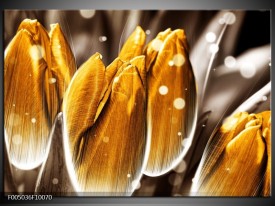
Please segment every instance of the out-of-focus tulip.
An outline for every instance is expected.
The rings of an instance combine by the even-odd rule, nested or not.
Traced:
[[[134,190],[139,181],[145,166],[146,150],[148,143],[145,133],[146,129],[146,98],[144,86],[145,78],[141,73],[145,74],[145,61],[144,56],[140,56],[125,62],[119,59],[129,59],[122,54],[106,68],[103,63],[100,54],[96,53],[79,68],[72,80],[64,98],[64,122],[65,142],[64,142],[67,166],[76,191],[84,195],[130,195]]]
[[[4,103],[5,111],[4,115],[5,123],[5,139],[10,160],[12,164],[21,169],[31,169],[36,167],[44,161],[48,149],[49,133],[54,119],[61,106],[63,94],[76,68],[71,50],[58,24],[53,25],[49,34],[37,20],[32,20],[26,19],[20,25],[17,33],[5,51],[4,74]]]
[[[210,196],[257,196],[261,193],[266,196],[270,196],[270,157],[270,132],[271,134],[270,125],[270,111],[266,111],[258,114],[249,114],[245,112],[237,113],[227,119],[225,123],[214,134],[210,139],[203,155],[201,163],[195,176],[191,195]]]
[[[173,169],[182,159],[188,150],[192,142],[194,131],[196,125],[197,107],[197,93],[195,80],[188,54],[188,49],[186,37],[183,30],[178,30],[172,31],[168,28],[166,31],[159,33],[157,37],[149,43],[145,51],[146,58],[147,78],[148,95],[147,112],[147,132],[148,138],[151,138],[151,144],[149,158],[145,174],[151,176],[159,176]]]

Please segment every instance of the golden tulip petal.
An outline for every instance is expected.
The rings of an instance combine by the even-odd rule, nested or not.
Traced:
[[[116,74],[118,70],[124,63],[123,61],[118,58],[114,60],[106,69],[104,81],[104,85],[100,96],[100,102],[98,106],[96,115],[94,121],[96,121],[103,108],[107,101],[111,92],[112,88],[112,83]]]
[[[98,53],[96,53],[81,66],[77,72],[76,72],[64,97],[63,105],[64,117],[65,136],[67,136],[70,150],[70,155],[71,153],[75,159],[81,148],[81,141],[82,137],[88,129],[93,125],[97,110],[97,105],[98,107],[100,101],[100,97],[104,83],[105,67],[101,59],[101,55]]]
[[[51,62],[51,53],[50,49],[49,44],[50,43],[49,36],[46,30],[37,20],[26,19],[22,21],[18,28],[18,31],[24,29],[30,33],[34,42],[41,47],[41,49],[40,47],[42,57],[43,57],[49,66],[50,68]]]
[[[12,164],[21,169],[32,169],[42,163],[45,157],[48,141],[48,137],[50,125],[50,120],[45,110],[47,107],[47,103],[45,100],[44,89],[44,85],[43,81],[47,67],[47,65],[43,57],[43,47],[33,40],[32,34],[24,29],[20,29],[10,43],[6,51],[4,66],[4,104],[5,110],[4,117],[6,134],[5,137],[10,160]]]
[[[151,176],[156,176],[164,174],[176,166],[181,160],[187,151],[191,144],[196,123],[197,107],[197,103],[195,79],[193,74],[192,67],[189,60],[187,51],[185,48],[186,38],[183,30],[175,30],[168,35],[165,40],[161,49],[158,54],[147,75],[148,90],[147,121],[147,133],[148,137],[151,137],[151,148],[148,163],[144,174]]]
[[[262,135],[261,127],[262,125],[262,118],[256,115],[247,115],[247,113],[243,113],[237,121],[233,119],[232,126],[233,124],[232,130],[227,133],[222,134],[224,130],[221,129],[211,140],[211,147],[207,146],[205,152],[206,156],[203,157],[202,171],[195,176],[195,183],[193,187],[193,191],[195,195],[208,196],[257,196],[259,192],[266,166],[266,147]],[[242,128],[244,129],[240,132],[238,131]],[[226,124],[230,124],[228,120]],[[232,136],[232,140],[228,141]],[[225,146],[225,141],[228,144]]]
[[[156,58],[158,54],[158,52],[163,44],[164,41],[171,32],[172,32],[170,28],[164,31],[159,33],[156,37],[155,39],[148,43],[148,44],[145,49],[146,63],[147,73],[151,66],[152,64]]]
[[[145,44],[146,35],[140,26],[137,26],[135,30],[130,36],[124,44],[120,52],[119,57],[120,58],[124,61],[129,61],[133,58],[142,54],[143,52],[143,48]]]
[[[76,65],[75,61],[74,56],[68,43],[59,25],[60,24],[52,24],[51,26],[51,30],[49,34],[50,38],[50,46],[51,50],[52,58],[51,57],[52,66],[50,69],[53,74],[53,78],[57,78],[55,79],[49,79],[50,83],[56,83],[58,86],[59,98],[61,98],[62,100],[63,95],[69,84],[76,70]]]

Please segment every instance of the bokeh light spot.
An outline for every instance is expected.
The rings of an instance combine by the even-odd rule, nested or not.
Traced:
[[[183,65],[185,63],[185,59],[183,55],[181,54],[176,54],[175,56],[174,54],[173,61],[174,65],[179,67]]]
[[[163,44],[163,41],[159,40],[160,39],[155,39],[155,41],[154,39],[152,43],[152,47],[155,51],[159,51],[161,48]]]
[[[94,10],[80,10],[80,15],[84,18],[89,19],[93,17],[95,15],[96,11]]]
[[[42,46],[38,45],[34,45],[30,47],[29,53],[30,55],[33,60],[37,61],[43,58],[43,57],[45,53],[44,48]]]
[[[207,42],[210,42],[211,43],[215,41],[216,39],[216,35],[212,32],[208,32],[205,37]]]
[[[240,72],[243,77],[248,79],[253,77],[256,73],[256,69],[255,65],[250,62],[247,62],[243,63],[240,67]]]
[[[215,52],[216,54],[219,50],[219,46],[216,44],[214,43],[209,46],[209,51],[214,54]]]
[[[162,95],[166,95],[168,92],[168,87],[164,85],[163,85],[159,87],[159,93]]]
[[[230,68],[234,68],[236,64],[236,59],[235,58],[231,56],[227,56],[224,60],[224,63],[226,67]]]
[[[179,110],[183,109],[185,106],[185,102],[183,98],[176,98],[173,103],[175,108]]]

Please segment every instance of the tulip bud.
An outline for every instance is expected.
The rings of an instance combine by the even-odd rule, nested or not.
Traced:
[[[145,92],[142,79],[139,71],[144,71],[146,68],[137,68],[136,66],[145,64],[140,63],[144,57],[138,58],[137,63],[133,65],[129,62],[124,63],[117,58],[106,70],[101,60],[101,55],[97,53],[84,63],[76,73],[66,93],[64,100],[64,121],[65,143],[66,160],[68,169],[71,173],[70,176],[77,192],[86,192],[82,195],[130,195],[134,190],[141,176],[144,165],[145,154],[147,142],[145,135],[146,124],[144,120],[146,111]]]
[[[179,30],[171,31],[168,29],[157,36],[148,46],[145,51],[146,56],[148,96],[147,113],[147,135],[151,140],[151,144],[149,158],[145,174],[151,176],[156,176],[164,174],[174,168],[183,158],[191,144],[196,123],[197,107],[196,86],[195,79],[189,59],[188,55],[186,37],[183,30]]]
[[[49,139],[48,135],[54,119],[60,108],[63,94],[75,68],[73,61],[73,57],[63,35],[60,30],[53,31],[51,37],[37,20],[32,20],[26,19],[20,25],[17,33],[8,46],[5,52],[4,75],[4,100],[5,112],[4,116],[5,120],[5,139],[10,160],[12,164],[21,169],[33,169],[42,163],[46,157]],[[58,39],[66,49],[61,48],[63,54],[58,54],[53,48],[56,44]],[[62,87],[60,82],[67,82]]]
[[[266,119],[270,119],[270,113],[258,114],[250,114],[244,112],[235,114],[233,117],[228,118],[226,122],[221,127],[210,139],[204,152],[201,163],[194,179],[194,183],[192,187],[192,195],[211,196],[257,196],[259,194],[265,172],[267,179],[270,174],[270,167],[268,170],[267,157],[268,145],[264,139],[263,132],[263,128],[267,128]],[[264,135],[268,136],[267,133]]]

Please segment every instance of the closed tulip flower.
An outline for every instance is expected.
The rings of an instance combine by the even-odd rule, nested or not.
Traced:
[[[197,107],[197,98],[195,78],[192,69],[188,54],[188,49],[186,37],[184,31],[179,29],[174,31],[167,29],[166,31],[159,33],[155,39],[149,43],[145,50],[146,60],[148,96],[147,111],[147,134],[151,141],[150,153],[146,169],[144,173],[150,176],[158,176],[168,172],[176,166],[183,158],[191,144],[196,123]]]
[[[140,56],[125,62],[117,58],[106,68],[103,63],[100,54],[96,53],[79,68],[70,84],[64,99],[64,120],[65,142],[66,162],[74,185],[77,192],[86,192],[82,195],[130,195],[137,185],[142,173],[145,164],[147,140],[145,135],[146,123],[145,119],[146,115],[146,107],[144,83],[147,82],[141,74],[145,71],[145,61],[144,56]]]
[[[37,20],[32,20],[26,19],[20,25],[17,33],[10,43],[5,52],[4,73],[4,101],[5,111],[4,115],[5,139],[10,160],[13,165],[21,169],[31,169],[36,167],[42,163],[46,157],[49,140],[49,132],[55,117],[60,108],[62,102],[63,94],[75,70],[75,65],[73,56],[69,46],[58,24],[52,25],[51,30],[49,34],[45,29]]]
[[[227,120],[215,133],[211,138],[205,150],[201,163],[194,179],[191,195],[210,196],[257,196],[261,195],[266,196],[270,196],[270,183],[271,185],[270,168],[271,163],[270,142],[271,133],[270,126],[271,111],[267,111],[257,114],[249,114],[246,112],[240,112],[229,118]]]

